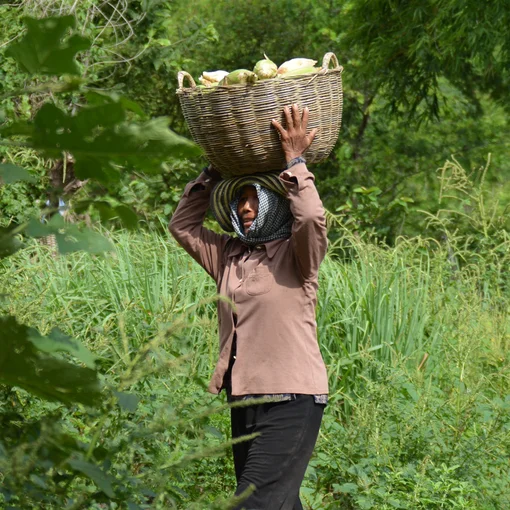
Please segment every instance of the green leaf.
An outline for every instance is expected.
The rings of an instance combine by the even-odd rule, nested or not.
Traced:
[[[73,35],[64,40],[65,33],[75,26],[75,18],[71,15],[61,17],[50,17],[38,20],[34,18],[27,17],[22,18],[27,28],[27,32],[21,41],[10,45],[5,54],[14,58],[25,71],[31,74],[48,74],[52,75],[71,74],[80,74],[80,70],[75,58],[78,52],[89,49],[91,41],[79,35]]]
[[[6,184],[12,183],[20,180],[25,181],[33,182],[36,180],[28,171],[23,168],[8,163],[6,164],[0,164],[0,179]]]
[[[64,352],[71,354],[90,368],[94,368],[97,357],[91,352],[81,343],[65,334],[57,328],[54,328],[47,337],[42,336],[36,329],[30,329],[28,338],[39,350],[47,353]]]
[[[378,195],[382,193],[382,190],[379,188],[374,186],[369,188],[365,188],[364,186],[363,186],[353,189],[353,192],[358,193],[360,193],[366,195],[375,194],[373,195]]]
[[[171,46],[172,44],[170,40],[169,39],[161,38],[159,39],[155,39],[154,42],[160,46],[165,47]]]
[[[100,253],[113,250],[113,245],[102,235],[89,229],[84,229],[80,230],[76,225],[65,223],[62,217],[58,214],[53,216],[49,222],[44,224],[33,217],[29,222],[26,231],[27,235],[35,238],[44,237],[50,235],[55,235],[58,249],[61,254],[71,253],[78,251],[85,251],[91,253]]]
[[[56,239],[59,252],[62,254],[70,253],[78,251],[84,251],[95,254],[114,250],[113,246],[102,234],[88,230],[80,231],[75,225],[70,225],[63,234],[56,234]]]
[[[41,106],[32,124],[18,123],[0,130],[0,136],[24,135],[28,137],[28,144],[48,157],[59,157],[64,150],[74,155],[76,176],[83,180],[90,178],[103,182],[114,181],[118,179],[121,167],[135,168],[140,171],[151,172],[161,172],[164,159],[196,157],[201,153],[201,149],[191,141],[172,132],[168,127],[169,122],[167,118],[161,117],[138,123],[126,123],[125,118],[125,109],[120,101],[107,103],[81,109],[76,116],[72,116],[50,103]]]
[[[116,480],[111,476],[104,472],[97,466],[80,458],[73,458],[68,461],[69,466],[74,470],[80,472],[95,483],[101,491],[102,490],[109,498],[114,498],[115,494],[113,490],[112,483]]]
[[[12,123],[8,126],[0,128],[0,135],[5,138],[15,136],[32,136],[34,132],[34,127],[32,122],[26,121],[20,121]]]
[[[341,485],[339,485],[335,484],[335,490],[339,492],[350,494],[354,494],[358,492],[358,487],[356,484],[352,483],[345,483]]]
[[[119,406],[125,411],[131,412],[135,412],[137,408],[139,401],[139,397],[131,393],[114,391],[113,393],[117,398]]]
[[[118,103],[127,111],[131,111],[144,120],[147,116],[139,104],[132,100],[118,94],[119,93],[95,90],[86,94],[87,103],[91,106],[97,106],[113,102]]]
[[[0,259],[5,258],[13,254],[21,248],[22,244],[17,237],[12,234],[12,229],[8,227],[0,227]]]
[[[123,225],[128,229],[132,230],[138,228],[138,216],[133,210],[128,207],[124,205],[119,205],[114,208],[116,214],[120,219]]]
[[[59,227],[56,226],[56,220],[57,216],[56,216],[50,220],[50,223],[43,223],[36,218],[32,218],[29,222],[27,227],[25,231],[25,234],[31,237],[38,238],[47,236],[53,234],[57,232]]]
[[[18,323],[14,317],[10,316],[0,317],[0,383],[22,388],[28,392],[47,400],[61,402],[66,404],[81,403],[85,405],[92,406],[100,404],[102,396],[102,389],[96,371],[91,369],[78,366],[46,354],[37,349],[31,339],[34,335],[33,330],[24,325]]]
[[[408,382],[409,383],[405,383],[402,385],[414,402],[416,402],[420,399],[418,392],[417,392],[415,387],[412,383]]]
[[[113,206],[109,203],[105,201],[84,200],[76,203],[73,209],[76,213],[81,214],[85,212],[90,207],[94,208],[100,213],[101,222],[106,222],[118,217],[123,225],[128,229],[132,230],[138,228],[138,216],[132,209],[125,205],[121,204],[122,205]]]

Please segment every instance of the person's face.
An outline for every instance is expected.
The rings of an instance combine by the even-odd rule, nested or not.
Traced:
[[[251,186],[246,186],[242,189],[237,208],[237,212],[244,230],[244,233],[246,233],[257,216],[258,212],[259,202],[255,186]]]

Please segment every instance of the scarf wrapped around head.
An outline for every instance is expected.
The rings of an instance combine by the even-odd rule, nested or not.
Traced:
[[[234,231],[243,242],[250,245],[255,245],[290,236],[293,220],[289,202],[286,196],[286,190],[279,178],[279,171],[270,173],[258,174],[227,179],[219,182],[213,190],[210,204],[213,215],[224,230],[230,232]],[[241,191],[246,186],[254,186],[259,200],[258,214],[246,234],[237,213],[237,208]]]

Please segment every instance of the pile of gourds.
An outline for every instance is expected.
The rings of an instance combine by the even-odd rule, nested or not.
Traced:
[[[209,72],[204,71],[199,79],[201,85],[197,86],[201,88],[211,89],[217,86],[226,86],[240,84],[254,83],[259,80],[263,80],[277,78],[283,79],[306,74],[312,74],[317,72],[321,69],[314,66],[318,61],[305,58],[296,58],[289,60],[278,66],[265,55],[265,58],[257,62],[252,71],[245,69],[240,69],[230,72],[221,70]]]

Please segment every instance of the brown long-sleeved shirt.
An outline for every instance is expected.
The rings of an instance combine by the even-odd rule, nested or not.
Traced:
[[[280,177],[288,191],[288,197],[294,220],[291,237],[251,247],[232,237],[215,233],[202,226],[208,208],[210,195],[214,182],[204,173],[186,186],[183,196],[171,220],[170,231],[179,243],[208,273],[216,282],[219,294],[228,298],[234,305],[220,299],[217,304],[219,325],[220,347],[219,358],[209,386],[209,391],[219,394],[231,358],[233,340],[236,333],[236,360],[232,368],[231,381],[232,395],[276,394],[289,393],[320,395],[328,393],[327,372],[317,343],[315,313],[319,266],[326,253],[327,243],[324,209],[314,184],[314,176],[307,169],[305,164],[300,163],[283,172]]]

